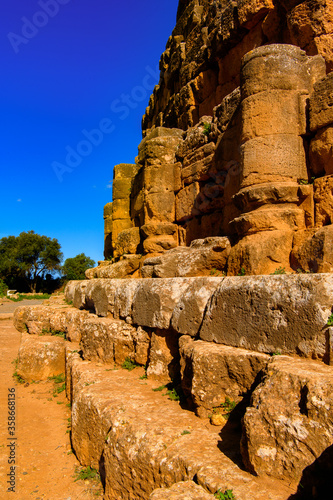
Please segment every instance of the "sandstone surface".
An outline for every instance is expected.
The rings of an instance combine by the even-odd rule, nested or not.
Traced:
[[[333,423],[331,411],[332,403],[333,368],[315,362],[289,358],[284,356],[275,356],[267,367],[264,380],[255,390],[252,396],[251,406],[247,408],[244,418],[242,444],[243,458],[249,469],[260,475],[264,474],[281,478],[300,479],[304,468],[312,464],[333,442]]]

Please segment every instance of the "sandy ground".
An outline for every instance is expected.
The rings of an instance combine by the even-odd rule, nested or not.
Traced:
[[[21,335],[14,327],[11,319],[0,319],[0,479],[0,500],[85,500],[102,499],[102,490],[100,482],[93,480],[84,480],[75,481],[79,464],[71,450],[69,428],[70,408],[63,392],[54,397],[54,382],[50,381],[30,384],[20,384],[12,377],[16,367],[13,361],[17,358]],[[8,415],[9,399],[15,402],[15,415]],[[8,417],[15,418],[15,430],[8,426]],[[11,478],[14,491],[7,491],[12,485],[6,481],[10,480],[11,465],[14,473]],[[8,311],[2,311],[1,318],[8,317]],[[12,402],[9,408],[13,408]],[[12,464],[8,463],[12,459]],[[14,305],[23,305],[19,303]]]

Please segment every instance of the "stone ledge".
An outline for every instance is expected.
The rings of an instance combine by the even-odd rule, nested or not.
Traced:
[[[221,490],[232,489],[237,500],[286,500],[295,490],[282,482],[271,482],[266,479],[257,478],[241,470],[235,462],[226,456],[231,450],[223,452],[223,445],[217,429],[205,424],[190,412],[182,410],[177,402],[167,400],[159,393],[153,392],[151,383],[139,380],[138,373],[121,370],[106,371],[105,367],[98,366],[93,363],[74,360],[72,368],[73,399],[72,404],[72,440],[74,449],[82,465],[95,467],[104,464],[106,489],[104,500],[120,498],[125,500],[135,498],[148,499],[155,488],[168,488],[177,482],[191,480],[196,477],[200,486],[211,493]]]

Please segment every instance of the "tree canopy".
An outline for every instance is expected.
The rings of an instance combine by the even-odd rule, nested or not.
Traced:
[[[22,232],[18,237],[10,236],[0,239],[0,276],[6,283],[10,287],[17,287],[17,283],[23,282],[30,287],[31,292],[35,293],[38,281],[44,278],[52,272],[61,270],[61,262],[63,258],[60,245],[57,239],[37,234],[32,230],[27,232]]]
[[[62,268],[62,272],[66,280],[80,280],[85,279],[85,272],[86,270],[95,266],[95,262],[89,257],[82,253],[72,258],[68,258],[66,259]]]

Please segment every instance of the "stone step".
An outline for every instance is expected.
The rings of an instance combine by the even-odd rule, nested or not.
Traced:
[[[191,412],[182,408],[179,402],[170,400],[164,391],[153,391],[158,382],[141,378],[144,374],[143,368],[137,368],[130,372],[123,369],[116,369],[111,365],[82,361],[78,353],[70,353],[67,359],[67,369],[71,384],[72,410],[72,445],[82,465],[99,468],[105,476],[105,500],[127,500],[148,499],[155,489],[171,487],[177,483],[192,480],[206,491],[201,498],[210,493],[212,500],[215,491],[231,489],[238,500],[287,500],[296,489],[296,485],[273,479],[256,477],[244,471],[239,452],[240,429],[229,421],[223,428],[210,425],[207,420],[200,420]],[[173,496],[158,496],[157,491],[152,498],[184,498]]]

